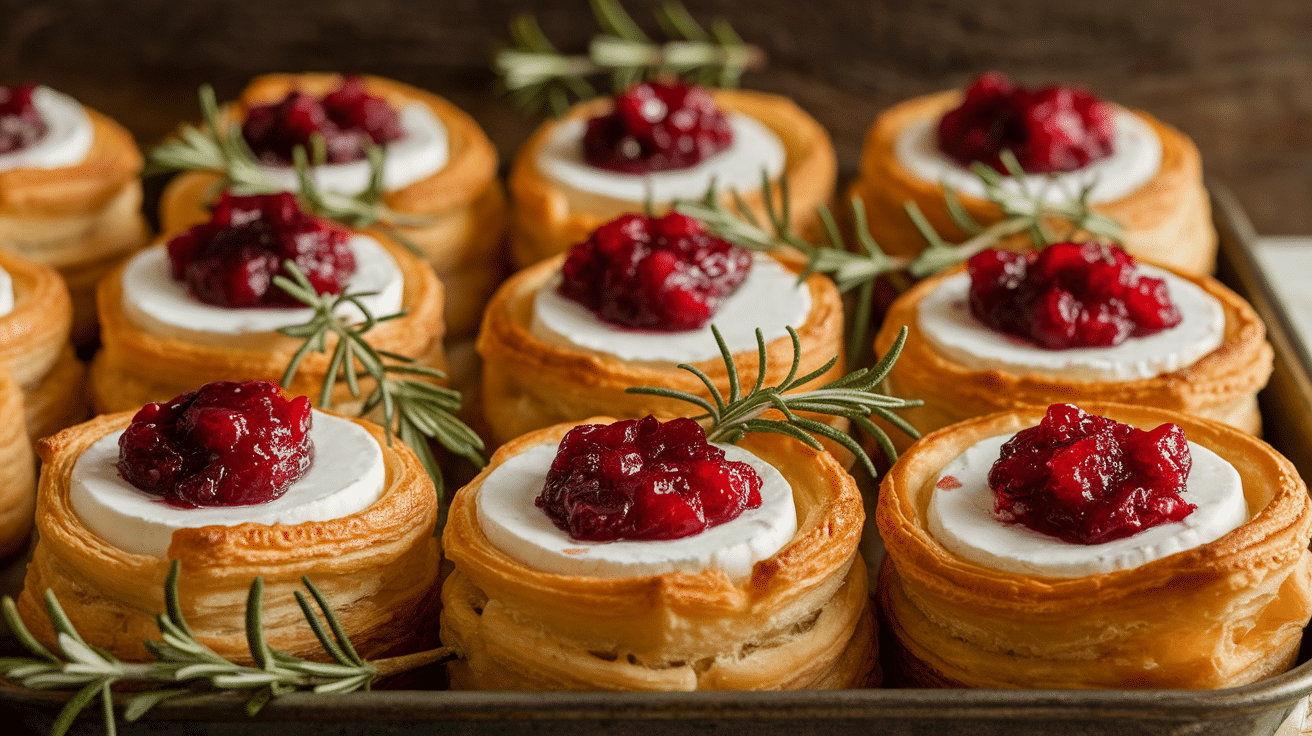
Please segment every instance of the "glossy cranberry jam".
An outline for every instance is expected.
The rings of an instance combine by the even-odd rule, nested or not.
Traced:
[[[1071,404],[1051,405],[1040,425],[1021,431],[1002,446],[1000,456],[989,472],[988,482],[995,495],[994,516],[1005,523],[1016,523],[1071,543],[1097,544],[1127,537],[1155,526],[1182,520],[1197,507],[1182,500],[1192,461],[1182,428],[1167,422],[1148,432],[1102,417],[1088,414]]]
[[[299,302],[272,283],[273,276],[282,274],[284,261],[291,259],[320,294],[339,294],[356,269],[356,262],[348,243],[351,233],[338,225],[303,213],[291,193],[245,196],[224,193],[214,208],[210,221],[174,236],[167,244],[173,280],[185,282],[190,293],[204,303],[231,308],[301,306]]]
[[[147,493],[158,495],[171,504],[188,507],[260,504],[278,498],[309,469],[314,454],[309,432],[311,425],[311,406],[306,396],[287,400],[276,385],[262,381],[244,382],[214,382],[164,403],[149,403],[138,412],[119,440],[120,457],[117,467],[121,477]]]
[[[986,250],[969,259],[971,313],[994,330],[1024,338],[1048,350],[1118,345],[1129,338],[1150,335],[1178,325],[1182,318],[1162,279],[1141,275],[1133,258],[1118,247],[1095,243],[1058,243],[1039,251],[1023,253]]]
[[[321,97],[293,90],[279,103],[252,106],[242,126],[243,135],[251,149],[263,163],[275,165],[291,165],[293,148],[303,146],[309,153],[311,136],[317,133],[325,140],[328,163],[344,163],[363,159],[368,146],[388,143],[404,136],[398,114],[381,98],[366,92],[363,81],[356,77],[346,77],[340,88]]]
[[[578,541],[667,540],[690,536],[738,517],[745,510],[761,507],[761,478],[747,463],[724,460],[724,451],[707,443],[703,429],[691,419],[681,418],[663,423],[650,416],[643,419],[620,421],[610,425],[579,425],[564,437],[547,476],[545,487],[534,502],[562,530]]]
[[[732,132],[725,116],[705,89],[676,80],[671,82],[644,82],[631,87],[615,99],[615,110],[609,114],[590,119],[583,140],[584,161],[593,166],[622,173],[639,174],[688,168],[728,148],[732,142]]]
[[[1000,73],[992,72],[980,76],[967,90],[963,103],[943,116],[938,125],[938,145],[943,152],[964,167],[977,160],[1005,174],[1000,154],[1003,149],[1012,151],[1023,169],[1030,173],[1050,173],[1076,170],[1113,153],[1113,128],[1111,107],[1086,91],[1066,86],[1051,86],[1033,90],[1018,87]]]
[[[33,103],[32,98],[36,85],[27,84],[12,86],[0,86],[0,154],[8,153],[29,147],[46,135],[48,126]]]
[[[598,228],[591,237],[571,250],[563,266],[560,293],[592,310],[602,320],[621,327],[671,332],[698,329],[711,320],[721,303],[741,286],[751,268],[752,256],[747,251],[708,233],[699,221],[674,212],[657,219],[635,214],[625,215]]]

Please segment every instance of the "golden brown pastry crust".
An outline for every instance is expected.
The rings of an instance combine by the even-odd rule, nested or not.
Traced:
[[[544,342],[531,334],[532,301],[540,286],[561,269],[564,254],[517,272],[500,287],[489,304],[476,345],[483,362],[482,398],[485,418],[491,430],[490,440],[495,446],[534,429],[605,413],[624,419],[654,415],[668,417],[688,415],[697,411],[693,405],[662,397],[625,393],[625,388],[641,386],[667,387],[710,398],[705,386],[692,374],[676,367],[629,364],[611,356],[596,355]],[[813,305],[804,324],[796,326],[804,352],[798,375],[806,375],[836,355],[840,358],[830,370],[815,380],[817,385],[844,375],[842,302],[831,280],[818,274],[807,279]],[[786,335],[767,343],[768,372],[766,385],[776,385],[787,376],[792,357],[792,340]],[[695,363],[725,394],[728,390],[728,375],[721,357]],[[756,379],[757,357],[754,352],[735,356],[741,382],[750,387]]]
[[[35,458],[29,438],[22,423],[9,421],[0,424],[0,560],[23,550],[33,523],[33,514],[36,501],[36,479]],[[0,416],[13,418],[23,412],[23,392],[4,367],[0,364]]]
[[[85,369],[75,356],[69,342],[73,311],[67,287],[55,269],[6,253],[0,253],[0,267],[10,275],[14,292],[14,309],[0,318],[0,361],[23,390],[27,432],[33,441],[84,419],[88,412],[85,384]]]
[[[902,325],[908,328],[908,339],[886,385],[894,396],[921,398],[926,405],[898,412],[924,434],[968,418],[1028,405],[1044,407],[1061,402],[1111,401],[1168,409],[1217,420],[1257,435],[1262,427],[1255,394],[1264,386],[1273,369],[1273,351],[1266,339],[1265,327],[1255,311],[1242,298],[1210,276],[1192,276],[1172,267],[1176,276],[1190,280],[1220,302],[1227,320],[1222,345],[1184,369],[1147,379],[1082,382],[1036,375],[1024,375],[995,370],[973,370],[938,353],[924,338],[917,320],[918,304],[945,279],[963,270],[964,265],[916,284],[893,303],[875,340],[875,352],[882,355],[895,339]],[[899,432],[890,435],[901,448],[909,443]]]
[[[1162,167],[1150,181],[1124,198],[1096,204],[1093,208],[1121,224],[1125,249],[1136,257],[1199,274],[1214,270],[1218,238],[1211,223],[1210,202],[1202,181],[1201,155],[1188,137],[1141,111],[1133,111],[1157,133],[1162,145]],[[953,243],[968,238],[949,215],[940,183],[921,180],[899,162],[894,151],[897,136],[915,121],[938,117],[961,103],[962,91],[949,91],[907,100],[879,114],[868,133],[863,148],[860,177],[851,185],[850,194],[861,198],[865,206],[870,233],[886,253],[901,255],[917,254],[926,244],[903,208],[908,201],[916,203],[937,232]],[[1001,219],[1000,209],[986,200],[961,193],[961,202],[976,221],[986,224]]]
[[[81,163],[56,169],[16,169],[0,172],[0,249],[57,269],[67,282],[74,304],[73,337],[78,344],[89,344],[95,340],[94,282],[123,257],[145,244],[150,238],[149,228],[140,210],[142,194],[138,175],[142,166],[142,158],[130,134],[110,118],[84,107],[93,127],[93,145]]]
[[[1263,442],[1222,423],[1158,409],[1105,403],[1078,402],[1084,410],[1148,429],[1170,421],[1182,427],[1189,439],[1218,453],[1239,470],[1252,519],[1216,541],[1132,569],[1068,579],[1046,578],[992,570],[951,554],[936,542],[924,527],[928,498],[943,466],[977,441],[1037,424],[1046,409],[1035,407],[981,417],[932,433],[906,452],[882,482],[876,518],[887,553],[877,588],[882,612],[897,641],[896,656],[903,684],[922,686],[1077,688],[1212,688],[1245,685],[1291,666],[1312,610],[1311,514],[1307,489],[1292,465]]]
[[[642,211],[642,202],[625,203],[613,200],[602,209],[573,209],[565,192],[537,168],[536,155],[559,123],[548,120],[519,148],[507,182],[515,205],[511,215],[510,252],[515,268],[522,268],[563,252],[586,239],[598,227],[625,211]],[[789,213],[794,231],[806,236],[818,228],[817,207],[828,203],[833,194],[837,170],[836,157],[828,133],[812,117],[787,98],[752,91],[717,89],[709,91],[722,109],[748,115],[771,129],[781,139],[786,155],[784,174],[790,194]],[[605,113],[613,104],[608,97],[578,104],[565,115],[565,119],[586,119]],[[762,222],[767,221],[762,193],[758,191],[743,194],[743,199]],[[772,185],[775,202],[779,202],[778,182]],[[732,197],[726,192],[725,202],[732,203]],[[700,198],[701,192],[690,198]]]
[[[141,641],[159,638],[154,616],[164,611],[163,584],[172,558],[181,561],[179,592],[183,614],[196,636],[226,659],[250,660],[244,633],[244,611],[248,589],[255,576],[264,576],[263,622],[271,647],[302,657],[322,652],[293,597],[304,574],[326,595],[361,657],[374,658],[417,650],[431,643],[435,622],[440,554],[432,534],[436,519],[436,499],[431,481],[412,452],[398,444],[389,448],[380,427],[357,419],[381,445],[386,469],[385,494],[370,508],[335,520],[286,525],[209,526],[175,532],[166,558],[127,552],[99,538],[82,523],[69,501],[69,478],[79,455],[96,440],[129,424],[133,412],[123,412],[76,425],[40,443],[43,465],[39,495],[39,539],[18,604],[20,615],[37,638],[50,645],[54,636],[41,599],[45,589],[53,591],[76,628],[88,642],[129,660],[150,659]]]
[[[274,332],[248,334],[246,347],[205,344],[180,338],[158,337],[133,323],[122,309],[122,265],[99,284],[98,301],[102,326],[102,347],[92,361],[90,387],[93,408],[99,413],[136,409],[151,401],[165,401],[208,382],[219,380],[263,380],[278,383],[291,358],[303,341]],[[375,231],[369,233],[394,257],[405,279],[402,304],[406,316],[378,324],[367,335],[374,348],[416,358],[421,365],[444,368],[442,308],[443,287],[427,264]],[[306,354],[288,392],[317,400],[336,340],[330,336],[327,352]],[[362,401],[351,397],[344,381],[338,381],[332,400],[333,409],[352,414]],[[372,380],[361,379],[361,397],[372,391]]]
[[[367,91],[388,101],[396,109],[414,101],[426,105],[447,129],[449,159],[440,171],[405,187],[384,193],[384,204],[395,212],[424,217],[425,223],[397,228],[405,238],[422,250],[443,283],[449,285],[444,311],[449,336],[473,335],[488,298],[507,272],[504,251],[508,215],[504,191],[497,176],[497,152],[473,118],[443,98],[405,84],[374,76],[361,76]],[[176,177],[163,192],[159,208],[163,233],[170,234],[207,220],[208,205],[217,194],[218,177],[210,173],[188,172]],[[253,79],[236,103],[224,110],[225,119],[241,120],[252,105],[278,102],[294,89],[320,96],[340,86],[343,75],[325,73],[269,74]]]
[[[444,551],[456,566],[443,588],[442,640],[466,654],[449,668],[453,689],[625,690],[768,689],[865,686],[876,669],[864,563],[856,551],[865,515],[854,481],[828,454],[776,435],[749,435],[739,444],[778,468],[793,486],[799,521],[798,533],[777,554],[756,564],[749,579],[733,582],[720,570],[611,579],[542,573],[510,557],[491,544],[476,521],[476,497],[490,470],[530,447],[559,440],[575,423],[542,429],[508,443],[494,455],[488,468],[454,496],[443,538]],[[587,422],[609,422],[609,417],[593,417]]]

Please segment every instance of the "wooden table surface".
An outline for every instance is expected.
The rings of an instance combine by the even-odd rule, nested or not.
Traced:
[[[964,84],[981,71],[997,68],[1029,84],[1077,81],[1108,99],[1146,110],[1188,132],[1201,148],[1207,174],[1233,188],[1261,233],[1312,233],[1312,3],[1307,0],[1102,0],[1074,3],[1031,0],[685,0],[685,4],[700,21],[723,15],[748,40],[763,46],[770,58],[766,69],[746,75],[745,86],[792,96],[831,130],[844,174],[853,174],[865,129],[880,109],[910,96]],[[125,123],[143,145],[152,144],[182,120],[198,117],[195,90],[201,82],[213,82],[221,99],[232,97],[254,73],[319,69],[377,73],[431,89],[471,111],[508,158],[536,123],[496,95],[487,59],[516,13],[532,10],[559,47],[578,52],[596,29],[585,0],[46,0],[0,0],[0,82],[39,81],[63,90]],[[652,32],[651,0],[627,0],[626,7]]]

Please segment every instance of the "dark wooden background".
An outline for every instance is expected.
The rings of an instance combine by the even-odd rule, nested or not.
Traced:
[[[906,97],[965,83],[977,73],[994,67],[1031,84],[1073,80],[1125,105],[1146,109],[1195,137],[1208,175],[1234,189],[1261,233],[1312,233],[1312,0],[1052,0],[684,0],[698,20],[725,16],[743,36],[767,49],[769,67],[746,77],[745,86],[791,95],[832,131],[844,175],[854,172],[863,133],[878,110]],[[508,158],[535,123],[495,95],[487,60],[516,12],[532,11],[560,47],[576,52],[596,29],[584,0],[177,0],[0,0],[0,81],[39,81],[64,90],[125,123],[144,145],[152,144],[181,120],[196,118],[195,88],[204,81],[215,84],[221,99],[233,96],[250,76],[261,72],[328,69],[383,74],[436,91],[473,113]],[[626,6],[649,30],[652,0],[627,0]]]

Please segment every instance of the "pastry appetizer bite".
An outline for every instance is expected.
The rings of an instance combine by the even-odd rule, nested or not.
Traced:
[[[41,85],[0,86],[0,250],[55,268],[66,281],[73,300],[73,339],[81,345],[94,343],[96,319],[94,300],[95,282],[123,257],[150,240],[149,228],[140,210],[142,194],[138,177],[143,160],[130,134],[114,121],[59,92]]]
[[[928,435],[902,455],[881,484],[876,520],[887,551],[878,584],[878,600],[893,637],[899,682],[908,686],[1075,688],[1217,688],[1243,685],[1282,672],[1294,663],[1312,608],[1312,577],[1308,545],[1312,524],[1307,489],[1292,464],[1258,439],[1222,423],[1161,409],[1106,403],[1026,408],[972,419]]]
[[[443,538],[444,550],[456,567],[443,584],[442,641],[465,654],[449,667],[452,688],[522,690],[682,690],[839,688],[864,686],[878,678],[865,569],[857,548],[865,513],[854,481],[829,454],[780,435],[750,434],[737,446],[708,444],[701,428],[689,418],[662,423],[648,416],[639,420],[592,419],[583,424],[562,424],[529,433],[503,446],[482,473],[454,496]]]
[[[765,254],[753,254],[708,233],[699,221],[674,212],[662,216],[624,215],[600,227],[565,255],[525,268],[506,281],[490,302],[476,346],[483,360],[482,400],[493,446],[529,431],[606,412],[619,418],[687,415],[692,406],[665,397],[624,393],[631,386],[660,386],[710,398],[708,388],[694,375],[676,367],[682,362],[696,366],[726,395],[729,389],[729,375],[710,325],[715,324],[737,361],[743,385],[752,385],[759,361],[755,330],[760,328],[767,343],[768,381],[779,384],[787,374],[793,344],[786,327],[795,327],[804,350],[797,376],[805,376],[838,355],[836,363],[812,382],[816,386],[843,375],[842,304],[832,281],[817,274],[798,284],[797,267]]]
[[[398,318],[380,322],[367,333],[374,348],[415,358],[421,366],[443,367],[442,286],[427,264],[376,232],[358,233],[301,212],[292,194],[240,196],[225,193],[216,205],[211,219],[138,254],[101,282],[98,295],[102,322],[102,348],[93,360],[91,372],[92,402],[98,412],[121,411],[153,401],[164,401],[193,386],[218,379],[279,381],[305,339],[281,334],[277,329],[305,324],[314,314],[271,281],[277,275],[287,275],[283,263],[291,259],[319,294],[365,294],[358,299],[375,318],[404,311]],[[293,394],[317,396],[332,363],[330,353],[306,353],[288,390]],[[353,414],[360,404],[340,381],[331,398],[332,407]],[[359,307],[349,300],[338,304],[338,313],[352,320],[364,319]]]
[[[909,330],[902,356],[887,378],[891,395],[923,399],[924,405],[903,414],[922,434],[976,416],[1028,405],[1046,406],[1058,402],[1113,401],[1173,410],[1221,421],[1253,434],[1262,428],[1256,397],[1272,372],[1273,354],[1260,319],[1247,303],[1213,278],[1140,263],[1113,245],[1060,243],[1026,254],[989,250],[973,256],[965,266],[920,282],[893,302],[875,342],[875,351],[886,350],[904,324]]]
[[[195,636],[225,659],[249,660],[244,617],[248,588],[255,576],[264,576],[264,629],[273,648],[301,657],[321,650],[318,640],[305,624],[292,592],[307,575],[326,596],[361,657],[380,657],[417,650],[433,642],[440,557],[433,534],[437,508],[433,484],[413,454],[397,442],[389,446],[379,426],[310,409],[306,397],[284,398],[273,384],[218,382],[133,412],[102,416],[43,440],[38,449],[44,463],[38,501],[38,542],[18,604],[19,614],[38,639],[49,642],[54,634],[44,610],[43,594],[52,590],[83,639],[124,659],[148,659],[143,641],[158,637],[155,616],[164,611],[163,584],[172,560],[180,560],[179,599],[184,616]]]
[[[29,436],[20,422],[8,421],[0,429],[0,560],[24,550],[32,526],[36,495],[36,479],[35,460]],[[23,392],[6,369],[0,366],[0,416],[15,417],[23,412]]]
[[[702,88],[675,80],[639,83],[618,96],[580,103],[561,118],[544,123],[516,154],[508,183],[514,203],[510,240],[512,261],[521,268],[567,251],[601,225],[624,213],[641,212],[648,201],[658,211],[666,210],[673,199],[700,200],[713,185],[729,199],[729,190],[737,191],[759,217],[765,218],[763,178],[768,179],[771,194],[778,202],[780,182],[785,182],[790,193],[788,213],[796,231],[805,234],[817,225],[816,208],[831,198],[836,175],[836,158],[828,135],[815,120],[786,98],[748,91]]]
[[[445,310],[448,335],[472,336],[488,297],[504,277],[505,197],[496,175],[497,159],[494,147],[473,119],[441,97],[401,83],[377,77],[306,73],[268,75],[255,78],[237,101],[220,112],[217,126],[239,124],[242,139],[257,159],[263,179],[294,192],[299,186],[291,152],[298,146],[313,150],[313,138],[322,137],[326,163],[311,167],[311,178],[329,196],[353,196],[369,190],[372,172],[366,151],[373,146],[383,147],[381,204],[394,216],[397,233],[422,251],[448,289]],[[204,221],[221,185],[218,173],[192,170],[175,178],[162,194],[160,215],[164,233],[173,233]]]
[[[969,168],[976,161],[1007,175],[999,153],[1011,150],[1025,173],[1023,181],[1009,180],[1006,185],[1039,193],[1053,205],[1077,198],[1086,187],[1092,208],[1122,225],[1125,248],[1134,256],[1196,274],[1209,273],[1215,265],[1216,243],[1198,150],[1188,137],[1143,112],[1121,108],[1076,88],[1058,85],[1031,91],[1014,85],[1000,74],[988,73],[976,80],[966,92],[951,91],[908,100],[882,113],[870,128],[863,150],[860,175],[850,191],[864,202],[870,234],[889,254],[914,254],[926,244],[904,208],[908,202],[918,206],[934,229],[952,241],[965,237],[944,202],[944,186],[955,189],[966,212],[985,225],[1000,219],[1003,212],[985,197],[984,184]]]

